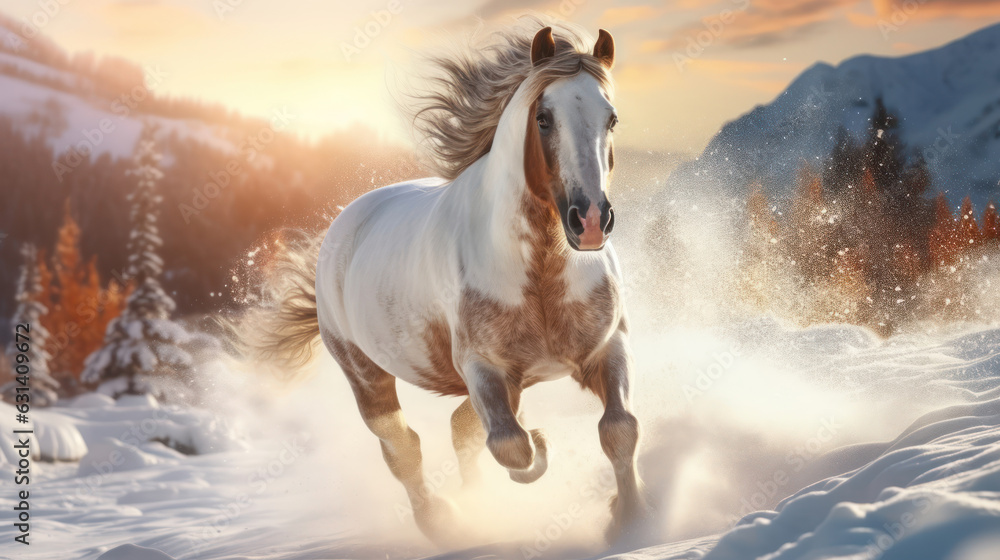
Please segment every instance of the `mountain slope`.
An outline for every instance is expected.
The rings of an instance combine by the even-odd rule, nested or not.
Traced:
[[[769,105],[760,106],[724,126],[709,144],[700,158],[681,167],[668,182],[668,188],[742,195],[750,182],[760,181],[777,200],[789,196],[796,170],[805,162],[821,165],[833,149],[840,126],[856,137],[864,133],[878,97],[900,118],[899,138],[906,144],[910,161],[925,160],[936,188],[946,192],[954,202],[969,194],[979,205],[1000,191],[1000,25],[994,25],[936,49],[898,58],[860,56],[848,60],[835,67],[820,62],[803,73]]]

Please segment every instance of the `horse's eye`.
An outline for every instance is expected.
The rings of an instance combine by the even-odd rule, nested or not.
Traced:
[[[549,120],[548,120],[547,116],[543,114],[538,114],[536,118],[538,125],[541,130],[548,130],[550,126]]]
[[[615,127],[618,123],[618,117],[616,116],[612,116],[608,126],[610,131],[613,132]]]

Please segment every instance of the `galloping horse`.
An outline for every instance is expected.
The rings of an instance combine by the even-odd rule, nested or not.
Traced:
[[[284,297],[264,328],[264,352],[295,362],[308,355],[317,333],[350,382],[364,423],[379,438],[386,463],[409,495],[418,527],[434,541],[446,540],[453,523],[450,502],[431,493],[424,479],[419,439],[401,414],[395,384],[398,378],[438,394],[468,396],[452,415],[453,438],[464,483],[475,478],[477,453],[485,446],[516,482],[532,482],[544,473],[547,464],[545,438],[539,430],[526,431],[519,420],[521,392],[534,384],[568,375],[601,398],[605,409],[598,426],[601,446],[613,465],[618,487],[607,537],[614,540],[646,511],[636,466],[639,424],[631,409],[632,366],[618,260],[609,240],[615,217],[606,193],[614,162],[612,133],[618,117],[611,101],[614,41],[604,29],[589,53],[581,33],[561,26],[536,32],[508,28],[490,49],[469,53],[459,62],[439,60],[444,76],[435,81],[445,90],[429,96],[415,118],[427,131],[443,178],[401,183],[371,191],[347,206],[334,220],[321,245],[314,275],[311,262],[294,265],[301,280]]]

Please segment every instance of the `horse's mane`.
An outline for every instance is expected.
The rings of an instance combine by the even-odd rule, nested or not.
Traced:
[[[537,97],[548,85],[558,78],[572,76],[585,71],[595,76],[611,96],[612,88],[610,73],[591,53],[593,41],[586,33],[566,23],[544,23],[537,17],[525,17],[516,24],[491,33],[484,44],[467,46],[455,52],[428,56],[427,61],[435,71],[429,79],[429,91],[408,94],[406,105],[419,140],[429,153],[433,172],[447,179],[454,179],[477,160],[490,151],[500,117],[519,86],[527,80],[531,98]],[[533,68],[530,59],[530,46],[535,33],[547,25],[551,25],[556,46],[555,55],[544,60],[537,68]]]

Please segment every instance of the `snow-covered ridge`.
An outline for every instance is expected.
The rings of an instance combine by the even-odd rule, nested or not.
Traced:
[[[829,155],[841,125],[856,136],[864,132],[878,97],[900,118],[900,137],[907,146],[911,160],[923,157],[931,172],[934,186],[946,191],[954,202],[969,194],[979,206],[1000,193],[1000,23],[935,49],[897,58],[858,56],[835,66],[820,62],[799,75],[776,99],[726,124],[709,144],[699,159],[684,165],[669,180],[670,189],[720,191],[740,196],[750,181],[760,180],[775,199],[788,197],[797,169],[805,162],[819,163]]]
[[[214,110],[219,120],[211,122],[207,119],[165,115],[167,100],[157,91],[171,78],[170,73],[160,67],[139,67],[124,61],[112,61],[121,72],[104,70],[104,78],[98,73],[89,74],[49,65],[44,57],[65,56],[58,47],[40,36],[33,38],[31,43],[6,26],[17,26],[0,11],[0,116],[10,118],[24,134],[43,136],[57,155],[64,157],[72,151],[94,159],[103,154],[119,157],[130,157],[146,120],[158,125],[163,136],[174,134],[228,153],[237,153],[241,127],[258,128],[262,125],[250,119],[231,118],[221,107]],[[178,113],[191,112],[197,107],[193,102],[181,101],[177,105],[188,104]],[[236,128],[224,122],[239,123]],[[211,113],[210,108],[203,108],[206,115]],[[35,49],[35,41],[42,41]]]

